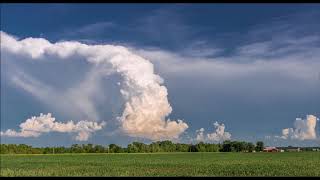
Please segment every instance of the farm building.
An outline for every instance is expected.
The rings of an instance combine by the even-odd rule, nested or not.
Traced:
[[[300,152],[301,151],[300,148],[287,148],[286,151],[291,152]]]
[[[263,152],[277,152],[280,150],[275,147],[265,147],[263,150]]]

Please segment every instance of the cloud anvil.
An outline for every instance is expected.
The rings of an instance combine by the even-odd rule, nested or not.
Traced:
[[[54,56],[59,59],[67,59],[76,55],[84,57],[89,62],[101,66],[108,64],[110,68],[122,76],[122,86],[120,91],[125,101],[125,107],[121,117],[119,117],[122,131],[130,136],[139,137],[155,140],[166,139],[177,139],[189,126],[181,120],[176,121],[164,118],[171,113],[172,109],[167,98],[167,90],[165,86],[161,85],[163,82],[162,78],[154,73],[153,64],[141,57],[132,53],[124,47],[120,46],[106,45],[88,45],[72,41],[58,42],[53,44],[42,38],[27,38],[19,40],[11,36],[4,32],[1,32],[1,49],[2,53],[10,53],[36,60],[46,61],[47,56]],[[14,134],[12,131],[8,131],[3,134]]]

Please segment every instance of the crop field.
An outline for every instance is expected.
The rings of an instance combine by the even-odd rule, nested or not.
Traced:
[[[289,152],[287,153],[171,153],[115,154],[66,154],[44,155],[1,155],[1,176],[320,176],[320,152]]]

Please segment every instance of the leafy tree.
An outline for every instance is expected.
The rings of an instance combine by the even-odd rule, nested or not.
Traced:
[[[139,153],[142,153],[149,152],[148,146],[146,144],[138,142],[134,142],[131,144],[135,147],[133,148],[136,148]]]
[[[258,141],[256,144],[255,150],[258,152],[263,151],[264,147],[264,143],[262,141]]]
[[[249,141],[247,148],[248,146],[248,152],[253,152],[253,151],[255,148],[254,144],[250,142]]]
[[[133,144],[128,144],[127,149],[128,153],[138,153],[139,151],[138,147],[137,147]]]
[[[150,152],[161,152],[160,142],[154,142],[149,145]]]
[[[93,152],[98,153],[104,153],[105,152],[105,148],[101,145],[96,145],[95,147],[94,145]]]
[[[188,152],[198,152],[198,150],[196,146],[197,145],[190,145],[189,148]]]
[[[178,144],[180,143],[176,144],[176,152],[188,152],[189,148],[189,145],[187,144]]]
[[[206,152],[218,152],[219,150],[219,145],[215,144],[208,144],[210,143],[206,144]]]
[[[198,152],[206,152],[206,145],[202,142],[201,142],[196,145],[197,151]]]
[[[115,144],[110,144],[109,147],[109,152],[112,153],[122,153],[123,151],[123,149],[119,146]]]
[[[0,153],[3,154],[8,154],[9,153],[8,148],[6,144],[1,144],[0,147]]]
[[[0,153],[3,154],[52,154],[54,149],[54,153],[58,154],[59,153],[102,153],[106,152],[115,153],[121,153],[125,152],[132,153],[138,153],[161,152],[219,152],[217,151],[226,152],[252,152],[255,148],[258,152],[263,150],[263,142],[261,141],[257,142],[256,146],[252,143],[241,141],[224,141],[223,144],[213,144],[200,142],[200,143],[194,145],[190,144],[175,143],[168,141],[161,141],[153,142],[150,144],[146,144],[139,142],[134,142],[130,144],[125,148],[122,147],[115,144],[111,144],[106,147],[101,145],[85,144],[80,145],[78,144],[74,144],[70,147],[40,147],[38,148],[26,145],[27,144],[0,144]],[[304,150],[310,150],[310,148],[304,148]]]
[[[83,146],[81,146],[78,144],[73,144],[71,147],[71,153],[84,153],[84,151],[82,147]]]
[[[227,140],[228,141],[224,141],[222,147],[221,151],[224,152],[231,152],[232,150],[232,148],[231,141]]]
[[[172,141],[167,140],[165,141],[160,142],[160,145],[161,151],[166,152],[174,152],[176,148],[175,146],[176,145],[171,142]]]

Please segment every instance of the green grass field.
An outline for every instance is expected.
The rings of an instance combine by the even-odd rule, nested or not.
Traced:
[[[1,176],[320,176],[320,152],[292,152],[290,153],[164,153],[142,154],[72,154],[50,155],[1,155]]]

